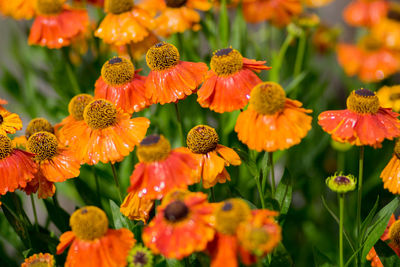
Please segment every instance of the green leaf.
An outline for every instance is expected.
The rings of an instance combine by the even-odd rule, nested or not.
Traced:
[[[110,205],[113,221],[113,222],[115,229],[126,228],[130,229],[129,228],[129,223],[127,222],[127,218],[123,216],[121,212],[120,213],[120,208],[114,201],[110,200]]]
[[[275,199],[271,198],[267,198],[266,200],[265,198],[265,208],[272,210],[279,211],[281,208],[279,202]]]
[[[58,207],[54,205],[53,201],[49,199],[43,199],[46,208],[50,219],[61,232],[65,232],[69,230],[69,220],[70,216],[65,210],[58,206]]]
[[[259,174],[256,162],[255,161],[251,159],[250,155],[244,151],[238,148],[234,148],[234,149],[241,159],[248,167],[250,172],[253,177],[258,177]]]
[[[361,256],[362,263],[366,261],[366,256],[370,250],[379,239],[384,232],[386,228],[390,218],[393,213],[400,204],[399,198],[397,197],[394,199],[377,213],[374,217],[373,221],[373,225],[368,228],[366,232],[366,238],[363,243],[363,248]]]
[[[167,265],[169,267],[185,267],[185,266],[181,261],[174,259],[166,259]]]
[[[280,267],[284,266],[287,267],[294,266],[292,259],[290,255],[282,243],[279,243],[279,244],[275,249],[272,255],[272,259],[271,262],[270,267]]]
[[[366,218],[362,223],[361,228],[361,239],[364,239],[364,235],[367,228],[368,227],[369,227],[375,214],[378,207],[379,201],[379,194],[374,205],[370,212]]]
[[[227,0],[222,0],[221,2],[219,18],[219,23],[218,27],[220,38],[221,43],[220,44],[222,48],[224,48],[228,47],[229,39],[229,25],[230,25],[228,13],[227,6],[226,4]]]
[[[80,196],[86,205],[93,205],[101,207],[99,200],[97,196],[96,192],[92,191],[92,190],[87,183],[86,183],[79,177],[78,177],[74,179],[74,182],[77,190]]]
[[[28,249],[23,251],[22,254],[24,258],[26,258],[31,254],[29,253],[33,250],[30,248]]]
[[[315,266],[322,267],[328,267],[335,266],[335,265],[331,259],[317,248],[318,247],[313,247],[313,254]]]
[[[283,215],[287,214],[288,211],[291,203],[292,197],[292,181],[291,176],[287,168],[285,171],[281,180],[277,187],[275,197],[279,204],[280,208],[280,214]]]

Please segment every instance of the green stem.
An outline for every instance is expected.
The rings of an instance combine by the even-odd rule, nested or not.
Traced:
[[[178,128],[179,133],[182,144],[182,146],[185,146],[185,139],[183,131],[183,127],[181,118],[178,106],[178,103],[174,103],[176,115],[177,120]]]
[[[39,227],[37,213],[36,207],[33,194],[30,195],[32,206],[34,217],[36,230],[39,231]]]
[[[255,177],[257,188],[258,190],[261,203],[262,210],[263,209],[265,209],[264,194],[261,187],[260,180],[260,176],[256,177]]]
[[[340,220],[339,227],[339,259],[340,267],[343,267],[343,242],[344,216],[344,194],[339,194],[339,210],[340,208],[339,217],[339,222]]]
[[[294,69],[294,76],[295,78],[299,76],[302,68],[302,65],[305,53],[307,41],[306,36],[307,35],[303,32],[300,36],[299,38],[299,42],[297,51]],[[297,92],[298,86],[296,86],[296,88],[293,92],[293,98],[296,98],[297,96]]]
[[[275,82],[279,82],[280,78],[280,71],[284,57],[289,46],[293,39],[294,38],[292,34],[289,33],[286,37],[286,38],[280,49],[277,57],[276,60],[273,65],[270,74],[270,80]]]
[[[337,170],[340,171],[344,172],[345,170],[345,152],[341,151],[338,151],[337,158]]]
[[[114,181],[117,188],[118,194],[119,195],[120,203],[124,202],[122,201],[122,197],[121,193],[120,186],[116,171],[115,166],[113,163],[110,163],[112,170]]]
[[[268,152],[268,164],[270,168],[271,176],[271,193],[273,199],[275,196],[276,187],[275,180],[274,168],[273,157],[273,152]]]
[[[212,187],[210,187],[210,191],[212,202],[216,202],[214,188]]]
[[[364,146],[360,146],[359,163],[359,168],[358,187],[357,207],[356,217],[357,237],[358,242],[357,243],[357,248],[359,248],[361,244],[361,238],[360,234],[361,228],[361,210],[362,204],[361,206],[362,200],[362,186],[363,172],[364,152]],[[360,258],[361,254],[359,252],[358,254],[358,260],[360,260]]]
[[[68,48],[65,47],[61,49],[62,51],[63,56],[66,63],[66,73],[71,83],[72,89],[74,93],[75,94],[79,94],[81,93],[78,81],[76,75],[73,70],[73,65],[68,54]]]

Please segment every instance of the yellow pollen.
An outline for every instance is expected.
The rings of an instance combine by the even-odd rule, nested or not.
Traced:
[[[70,225],[73,232],[79,239],[89,241],[94,240],[101,237],[105,235],[108,229],[108,220],[106,215],[104,211],[94,206],[87,206],[82,208],[75,211],[72,215],[70,219]]]
[[[132,0],[105,0],[105,5],[104,3],[105,9],[105,11],[111,13],[115,14],[119,14],[130,11],[134,6],[134,1]]]
[[[220,232],[224,234],[232,235],[236,233],[236,230],[239,224],[249,218],[251,214],[251,211],[247,203],[240,199],[235,198],[233,199],[229,199],[219,204],[215,212],[216,225],[216,229]]]
[[[228,76],[233,74],[241,70],[243,66],[243,58],[239,51],[236,50],[231,48],[224,48],[226,49],[221,49],[214,52],[212,57],[211,59],[210,66],[211,68],[217,75],[222,76]]]
[[[115,86],[121,85],[125,84],[129,82],[133,79],[135,73],[135,69],[131,61],[127,59],[119,57],[114,57],[108,61],[104,64],[101,71],[101,75],[105,82],[110,85]]]
[[[347,107],[348,109],[357,113],[364,114],[374,114],[379,110],[380,106],[379,100],[375,93],[369,90],[365,89],[361,89],[353,91],[347,99]]]
[[[205,154],[215,149],[219,141],[219,137],[214,128],[210,127],[206,125],[198,125],[190,130],[187,136],[187,140],[186,140],[188,148],[194,153],[203,154]]]
[[[274,82],[265,82],[259,84],[255,86],[251,92],[250,99],[250,104],[255,111],[260,114],[267,115],[272,115],[282,110],[284,107],[286,100],[286,95],[284,89],[278,84]]]
[[[83,115],[84,119],[88,126],[95,130],[98,129],[104,129],[113,125],[117,122],[117,111],[114,105],[110,102],[106,100],[102,99],[96,99],[91,102],[85,107]]]
[[[0,160],[1,160],[7,157],[11,154],[13,147],[12,148],[12,143],[9,137],[5,135],[0,135]]]
[[[34,159],[38,161],[50,160],[51,159],[57,154],[58,143],[57,139],[54,134],[48,132],[42,131],[34,134],[29,138],[27,144],[27,151],[36,154],[35,158]]]
[[[151,47],[147,52],[146,56],[146,60],[147,64],[151,70],[157,71],[161,71],[176,66],[179,62],[180,57],[179,53],[177,49],[174,45],[164,42],[160,42]]]
[[[68,109],[69,113],[75,120],[80,121],[84,119],[83,116],[84,110],[87,105],[93,100],[92,96],[88,94],[79,94],[72,98],[70,102],[69,101]]]
[[[389,236],[391,241],[395,244],[397,248],[400,248],[400,220],[397,220],[390,226],[389,231]]]
[[[25,132],[25,136],[28,140],[30,136],[38,132],[43,131],[45,131],[54,134],[54,129],[50,122],[47,119],[43,118],[36,118],[32,120],[31,120],[28,125]]]
[[[58,14],[59,13],[62,11],[62,7],[65,1],[66,0],[37,0],[36,3],[36,9],[39,14],[46,15]]]
[[[162,135],[150,135],[143,139],[140,144],[137,148],[137,155],[140,162],[150,163],[157,161],[161,161],[167,158],[171,150],[170,142]]]
[[[395,145],[394,148],[394,152],[396,156],[400,159],[400,139],[396,139]]]

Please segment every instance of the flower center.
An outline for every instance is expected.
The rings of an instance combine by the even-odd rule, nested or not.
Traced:
[[[145,253],[141,252],[137,252],[134,256],[133,263],[137,265],[142,266],[147,264],[147,258]]]
[[[246,233],[244,236],[245,242],[243,242],[243,244],[246,249],[250,251],[255,251],[262,245],[268,242],[270,238],[270,236],[267,231],[263,228],[253,227],[250,226],[250,228]]]
[[[149,249],[141,245],[135,245],[137,246],[133,247],[129,254],[128,259],[128,267],[146,267],[153,266],[153,257]]]
[[[30,267],[48,267],[53,266],[45,259],[37,259],[27,265]]]
[[[266,82],[258,84],[254,87],[251,93],[250,98],[250,104],[257,113],[265,115],[272,115],[279,111],[283,110],[286,100],[286,96],[285,92],[282,87],[278,84],[274,82]]]
[[[62,10],[63,2],[64,4],[65,0],[37,0],[36,5],[37,12],[40,14],[47,15],[57,14],[61,12]]]
[[[12,150],[12,143],[9,137],[5,135],[0,135],[0,160],[1,160],[7,157],[11,154]]]
[[[137,155],[140,162],[150,163],[157,161],[161,161],[167,158],[171,150],[171,147],[169,142],[164,136],[160,135],[150,135],[143,139],[140,144],[137,148]]]
[[[73,213],[70,219],[70,225],[73,232],[78,238],[82,240],[86,240],[90,241],[102,237],[107,232],[108,228],[108,220],[106,215],[104,211],[94,206],[87,206],[77,210]]]
[[[400,22],[400,10],[396,10],[390,9],[388,13],[387,18],[395,21]]]
[[[374,114],[379,110],[380,106],[379,100],[375,93],[369,90],[365,89],[360,89],[353,91],[347,99],[347,107],[348,109],[357,113],[366,114]]]
[[[396,246],[398,248],[400,248],[400,221],[397,221],[393,223],[389,229],[389,236],[391,240]]]
[[[391,101],[395,101],[400,99],[400,93],[394,93],[392,94],[391,94],[389,98]]]
[[[134,66],[130,60],[124,58],[118,57],[114,57],[108,61],[104,64],[101,71],[101,75],[105,82],[110,85],[115,86],[121,85],[125,84],[129,82],[133,79],[135,72]]]
[[[171,44],[163,42],[159,42],[150,48],[147,52],[146,56],[146,60],[147,64],[151,70],[160,71],[168,69],[177,65],[179,62],[180,57],[179,52],[175,46]]]
[[[51,159],[57,154],[58,143],[57,139],[55,135],[51,133],[43,131],[34,134],[28,139],[27,146],[27,150],[32,153],[36,154],[35,158],[34,159],[38,161],[50,160]]]
[[[350,183],[351,182],[349,178],[345,176],[337,176],[334,180],[335,183],[339,185],[346,185]]]
[[[170,222],[177,222],[182,220],[188,216],[189,210],[188,208],[183,201],[177,200],[173,202],[169,204],[168,204],[164,211],[164,218]]]
[[[219,141],[219,137],[214,128],[210,127],[206,125],[199,125],[191,129],[187,136],[187,145],[190,150],[194,153],[203,154],[205,154],[215,149]]]
[[[4,119],[2,115],[0,115],[0,126],[4,121]]]
[[[227,76],[235,73],[241,70],[243,66],[243,58],[239,51],[236,50],[231,48],[224,48],[226,49],[221,49],[214,52],[212,57],[211,59],[210,66],[212,70],[220,76]]]
[[[215,213],[216,223],[216,229],[222,233],[231,235],[235,234],[237,227],[241,222],[246,220],[251,215],[251,211],[247,203],[240,199],[229,199],[220,204]]]
[[[104,129],[115,124],[117,121],[117,110],[114,105],[110,102],[106,100],[102,99],[96,99],[91,102],[85,107],[83,115],[84,119],[88,126],[95,130],[98,129]]]
[[[187,0],[165,0],[167,7],[174,8],[178,8],[184,6],[186,4]]]
[[[375,38],[372,36],[366,36],[361,39],[360,38],[359,44],[364,50],[369,51],[375,51],[381,48],[382,46],[382,41]]]
[[[25,132],[25,137],[28,139],[34,134],[38,132],[43,131],[48,132],[54,134],[54,129],[50,122],[47,119],[43,118],[36,118],[32,120],[31,120],[28,125]]]
[[[130,11],[134,6],[134,1],[132,0],[105,0],[105,8],[106,12],[107,12],[115,14],[119,14]]]
[[[72,98],[70,102],[69,101],[68,109],[69,113],[74,119],[78,121],[82,121],[84,119],[83,115],[85,107],[93,100],[92,96],[88,94],[79,94]]]

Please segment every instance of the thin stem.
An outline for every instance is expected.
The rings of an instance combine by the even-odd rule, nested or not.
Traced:
[[[113,163],[110,163],[112,170],[114,181],[117,188],[118,193],[121,204],[123,202],[122,200],[121,189],[120,191],[120,186],[116,171],[115,166]]]
[[[300,74],[302,67],[302,65],[306,48],[307,41],[306,36],[307,35],[303,32],[300,36],[299,38],[299,42],[297,51],[294,69],[294,77],[296,78]],[[296,98],[297,96],[297,92],[298,86],[296,86],[296,88],[293,92],[293,98]]]
[[[260,199],[261,201],[261,205],[262,209],[265,209],[264,194],[261,187],[260,180],[260,176],[256,177],[255,178],[257,187],[259,194]]]
[[[36,207],[33,194],[30,195],[32,206],[34,217],[36,230],[37,230],[38,232],[39,228],[38,220]]]
[[[362,186],[363,172],[364,152],[364,146],[360,146],[359,163],[359,168],[358,187],[357,210],[356,215],[357,237],[358,242],[357,243],[357,248],[359,248],[361,243],[361,238],[360,234],[361,228],[361,210],[362,204],[361,206],[362,200]],[[360,260],[360,253],[358,253],[358,260]]]
[[[271,73],[270,80],[275,82],[279,82],[280,78],[279,76],[282,63],[287,50],[289,46],[293,39],[293,35],[289,33],[286,37],[286,38],[280,49],[277,57],[272,69],[271,70],[270,75]]]
[[[271,193],[273,199],[275,196],[276,187],[275,180],[274,168],[273,157],[273,152],[268,152],[268,165],[270,166],[271,180]]]
[[[340,208],[339,217],[339,222],[340,220],[339,227],[339,259],[340,267],[343,267],[343,242],[344,216],[344,194],[339,194],[339,210]]]
[[[210,191],[212,202],[216,202],[214,188],[212,187],[210,187]]]
[[[127,54],[129,55],[130,59],[132,62],[133,64],[134,58],[132,52],[130,48],[130,44],[127,44],[126,46]]]
[[[178,106],[178,103],[174,103],[175,108],[178,127],[179,132],[181,141],[182,142],[182,146],[185,146],[185,139],[183,131],[183,127],[181,118]]]
[[[338,151],[337,154],[337,170],[340,171],[344,172],[345,170],[345,152],[341,151]]]

